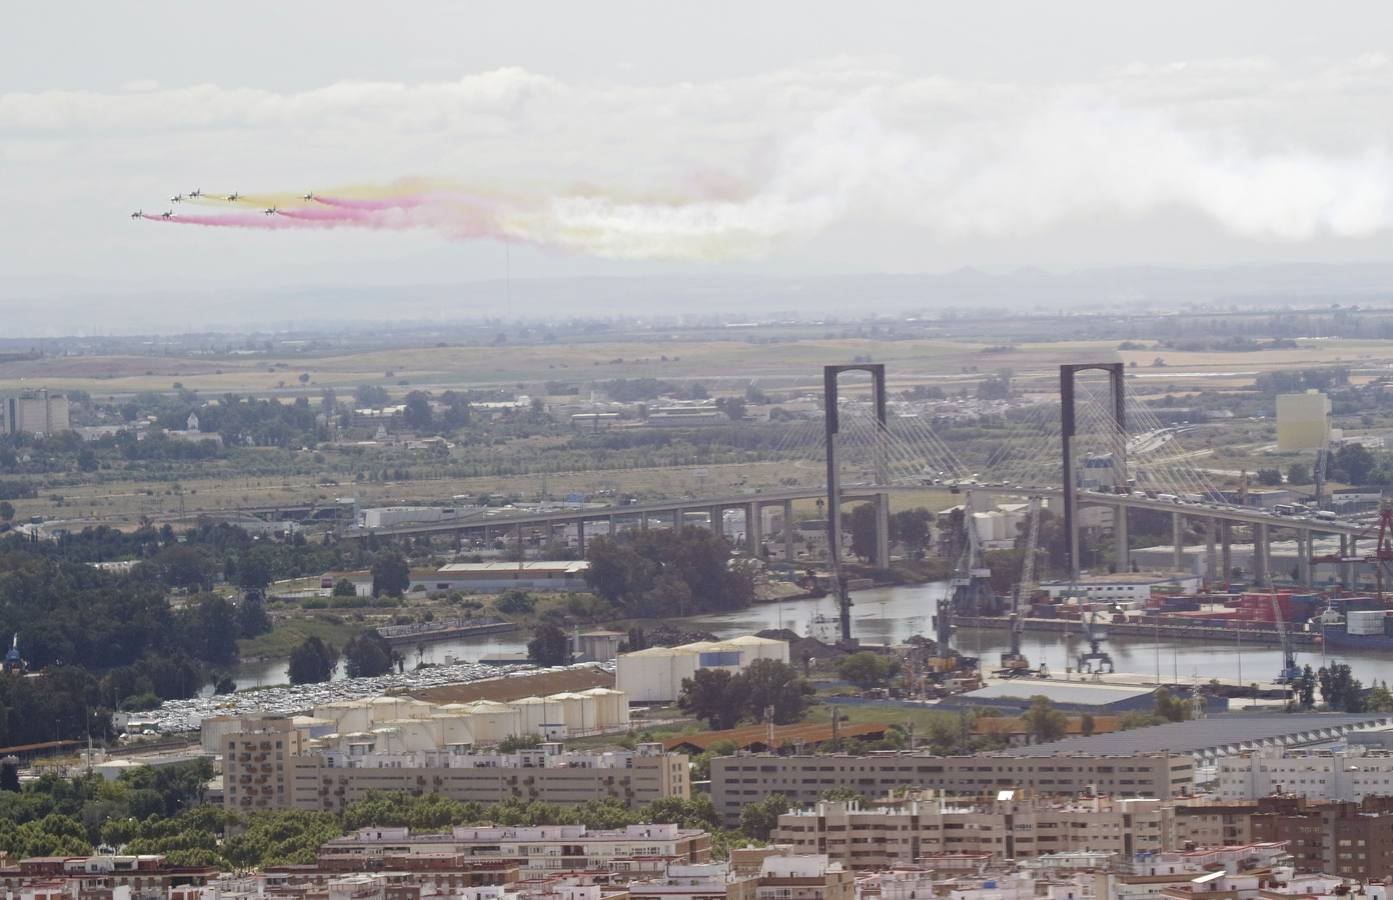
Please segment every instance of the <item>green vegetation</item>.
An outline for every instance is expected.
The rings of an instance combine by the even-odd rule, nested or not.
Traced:
[[[699,668],[692,678],[683,680],[679,706],[685,711],[709,723],[714,731],[731,728],[744,719],[760,721],[772,712],[773,721],[779,725],[800,721],[811,704],[815,689],[791,667],[777,660],[757,659],[741,672],[733,675],[727,670]]]
[[[747,570],[731,563],[731,547],[724,537],[704,528],[643,531],[622,541],[600,537],[589,543],[587,582],[597,595],[615,606],[625,616],[664,617],[692,615],[700,612],[739,609],[749,605],[753,597],[753,579]]]
[[[868,651],[860,651],[842,658],[837,663],[837,672],[843,678],[860,687],[866,689],[885,686],[900,672],[900,659]]]
[[[339,653],[332,644],[328,644],[316,636],[310,636],[291,654],[288,673],[291,684],[318,683],[328,681],[331,677],[339,659]]]
[[[540,666],[549,667],[567,665],[571,662],[570,640],[566,633],[554,624],[544,623],[536,627],[533,638],[527,643],[528,659]]]

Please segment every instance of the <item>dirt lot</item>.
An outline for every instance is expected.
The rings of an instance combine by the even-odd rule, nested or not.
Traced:
[[[424,689],[409,694],[414,698],[433,703],[465,703],[483,700],[506,702],[532,696],[544,696],[565,691],[576,692],[596,687],[614,688],[615,674],[597,669],[579,669],[566,672],[549,672]]]

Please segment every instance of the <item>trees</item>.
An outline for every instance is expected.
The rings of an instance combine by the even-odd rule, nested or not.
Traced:
[[[757,659],[732,679],[730,691],[736,698],[745,696],[745,708],[755,718],[763,718],[766,710],[772,710],[775,724],[788,724],[802,720],[815,692],[812,686],[789,665],[778,660],[768,659]]]
[[[267,611],[261,594],[257,592],[248,592],[242,599],[237,609],[238,627],[238,637],[243,638],[249,638],[271,632],[273,624]]]
[[[1034,743],[1042,743],[1057,740],[1065,734],[1067,726],[1067,717],[1055,708],[1046,696],[1038,695],[1031,698],[1031,705],[1023,715],[1024,723],[1029,730]]]
[[[743,718],[763,720],[771,709],[775,724],[787,724],[802,720],[815,692],[811,685],[790,666],[777,660],[757,659],[742,672],[732,674],[726,670],[698,669],[692,678],[683,680],[678,705],[698,718],[707,721],[713,730],[732,728]]]
[[[357,597],[357,589],[355,584],[347,578],[340,578],[334,584],[331,593],[331,597]]]
[[[389,643],[374,629],[350,639],[345,645],[343,651],[346,675],[351,678],[376,676],[389,673],[392,669],[394,653]]]
[[[859,651],[843,658],[837,662],[837,671],[841,677],[864,689],[884,686],[900,671],[900,660],[868,651]]]
[[[1276,486],[1282,484],[1282,478],[1280,470],[1273,468],[1263,468],[1256,471],[1256,479],[1260,485],[1269,486]]]
[[[789,799],[784,794],[775,793],[749,803],[742,808],[740,819],[740,829],[746,836],[762,841],[769,840],[778,823],[778,817],[790,810]]]
[[[375,598],[385,594],[391,597],[401,597],[409,586],[410,578],[409,566],[404,556],[396,551],[387,551],[378,555],[371,566],[372,580],[372,593]]]
[[[525,615],[531,613],[535,607],[535,603],[526,591],[515,589],[504,592],[494,604],[495,610],[506,615]]]
[[[1313,480],[1310,467],[1303,463],[1295,462],[1288,466],[1286,478],[1288,484],[1293,485],[1306,485],[1311,484]]]
[[[1193,709],[1190,703],[1174,696],[1171,692],[1164,688],[1158,688],[1153,695],[1157,715],[1170,722],[1188,721],[1193,716]]]
[[[1374,713],[1384,713],[1393,712],[1393,692],[1390,692],[1386,684],[1372,686],[1363,699],[1363,711]]]
[[[1376,466],[1376,461],[1371,451],[1362,445],[1350,443],[1342,446],[1331,456],[1331,469],[1344,477],[1333,477],[1332,480],[1340,480],[1357,485],[1367,483]]]
[[[258,543],[253,545],[236,559],[236,582],[244,591],[255,592],[263,591],[272,581],[275,555],[277,555],[277,548],[271,545]]]
[[[706,611],[720,611],[747,608],[753,597],[753,581],[748,569],[731,564],[732,552],[727,539],[704,528],[685,528],[677,530],[653,530],[641,533],[622,543],[605,537],[588,542],[587,555],[590,566],[585,576],[592,591],[630,616],[677,616]]]
[[[549,623],[543,623],[534,628],[534,637],[527,645],[529,659],[540,666],[559,666],[569,664],[571,660],[570,641],[565,632],[557,626]]]
[[[405,397],[403,416],[403,422],[407,427],[417,431],[424,432],[432,430],[434,426],[433,415],[429,400],[426,394],[420,391],[412,391]]]
[[[1308,663],[1304,668],[1295,688],[1299,705],[1304,709],[1310,709],[1314,707],[1314,697],[1317,680],[1316,675]]]
[[[730,683],[733,677],[729,671],[714,669],[697,669],[692,678],[683,680],[678,701],[679,708],[699,719],[706,721],[712,730],[722,730],[734,727],[738,721],[741,710],[732,707],[728,702]]]
[[[851,536],[851,552],[863,560],[869,561],[876,556],[876,512],[874,504],[860,504],[853,508],[847,520],[847,529]]]
[[[1328,666],[1322,666],[1317,673],[1317,679],[1322,700],[1329,709],[1349,712],[1362,712],[1362,684],[1352,676],[1349,664],[1333,663]]]
[[[0,500],[0,521],[8,522],[12,521],[15,515],[15,507],[7,500]]]
[[[933,513],[923,506],[894,512],[890,517],[890,539],[896,541],[912,553],[922,553],[927,547],[930,536],[930,527],[934,519]]]
[[[330,679],[338,661],[339,656],[337,650],[317,636],[311,635],[292,652],[289,663],[289,677],[292,684],[320,683]]]

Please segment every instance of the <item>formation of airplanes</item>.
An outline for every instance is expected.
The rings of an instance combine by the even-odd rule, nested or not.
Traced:
[[[195,189],[185,194],[177,194],[170,198],[170,203],[178,203],[188,199],[199,198],[203,196],[201,189]],[[226,201],[233,202],[244,199],[241,194],[235,191],[223,197]],[[280,210],[275,206],[270,206],[262,212],[266,215],[278,214]],[[142,210],[138,210],[130,214],[130,219],[147,218]],[[173,209],[160,214],[160,218],[170,219],[175,217]],[[306,201],[311,201],[315,199],[313,192],[308,192],[301,198]]]

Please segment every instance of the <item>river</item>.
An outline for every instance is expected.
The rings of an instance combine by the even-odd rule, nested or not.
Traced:
[[[1235,632],[1235,642],[1217,645],[1163,638],[1113,637],[1104,642],[1119,672],[1159,675],[1165,680],[1190,681],[1221,677],[1268,683],[1276,676],[1281,662],[1281,652],[1273,646],[1243,642],[1241,632]],[[934,605],[947,586],[943,583],[862,590],[853,594],[853,634],[867,643],[901,642],[916,633],[932,637]],[[730,637],[781,627],[829,641],[836,637],[838,617],[836,601],[830,596],[819,599],[756,605],[738,612],[707,614],[677,620],[682,627]],[[444,662],[447,656],[470,661],[507,654],[525,653],[526,633],[521,631],[510,634],[490,635],[434,643],[425,648],[425,662]],[[1025,632],[1022,648],[1033,666],[1045,662],[1053,672],[1062,673],[1081,649],[1082,642],[1074,634]],[[1006,645],[1006,631],[989,629],[960,629],[954,632],[954,644],[967,655],[980,657],[990,667]],[[1355,676],[1365,682],[1393,680],[1393,653],[1337,651],[1329,659],[1350,663]],[[244,663],[234,675],[239,688],[287,682],[285,661]],[[1318,650],[1298,653],[1298,664],[1318,668],[1325,659]],[[414,648],[406,650],[408,666],[417,662]]]

